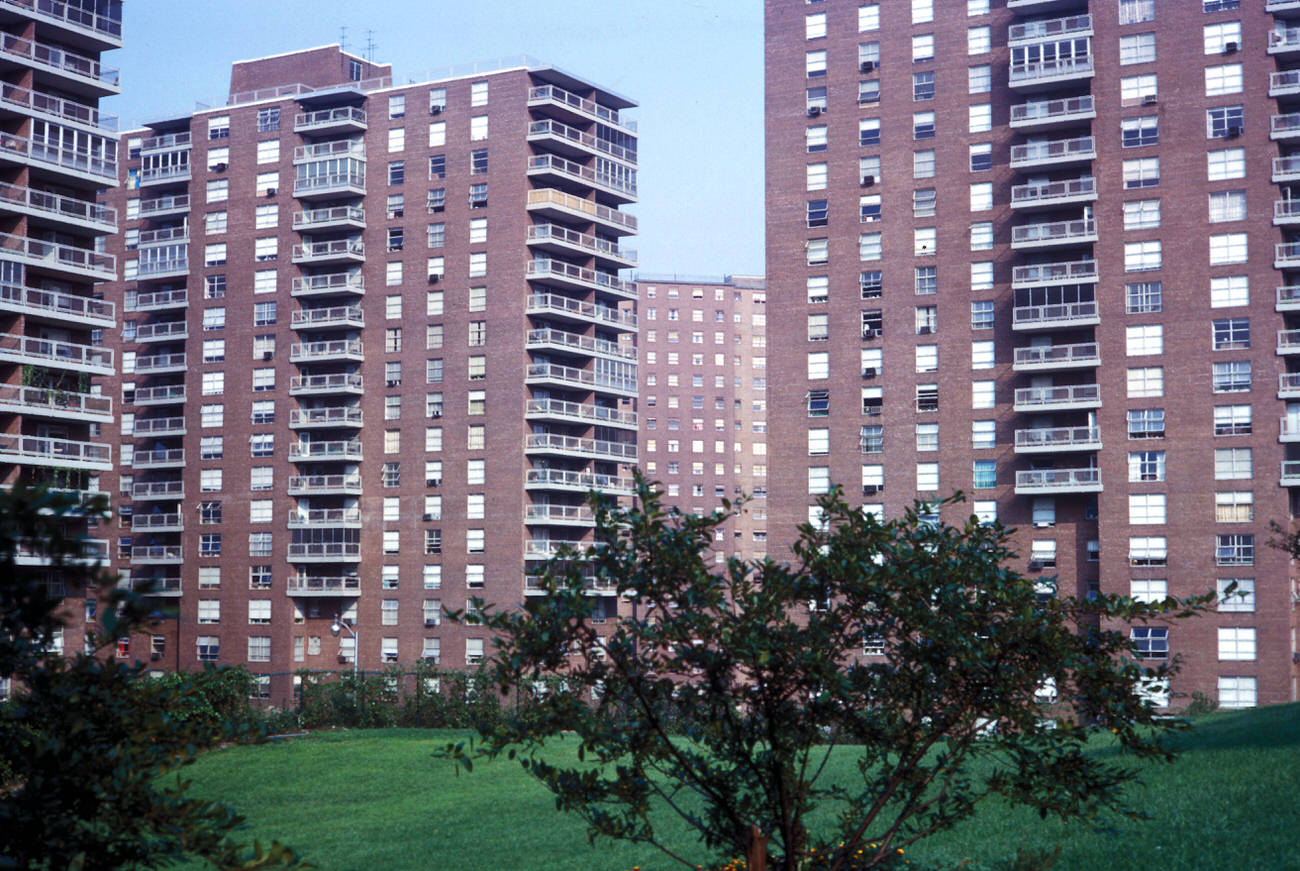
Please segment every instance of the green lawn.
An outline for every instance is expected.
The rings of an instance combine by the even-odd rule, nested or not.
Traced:
[[[678,867],[650,849],[604,842],[589,847],[581,819],[556,813],[550,794],[526,777],[514,762],[477,765],[472,774],[456,776],[451,764],[430,758],[435,748],[462,733],[416,730],[329,732],[255,747],[237,747],[210,753],[185,771],[196,794],[228,801],[251,820],[250,837],[277,838],[296,847],[325,871],[468,871],[510,869],[533,871],[623,871],[637,865],[646,871]],[[1180,738],[1185,752],[1173,766],[1154,765],[1145,771],[1146,785],[1131,789],[1132,804],[1153,814],[1149,823],[1122,823],[1119,835],[1097,833],[1084,826],[1041,821],[1034,815],[989,804],[972,822],[916,848],[916,857],[956,865],[962,859],[991,863],[1010,857],[1019,846],[1051,849],[1061,844],[1059,871],[1273,871],[1300,870],[1300,704],[1200,718],[1193,734]],[[710,858],[683,827],[673,830],[678,844],[703,864]]]

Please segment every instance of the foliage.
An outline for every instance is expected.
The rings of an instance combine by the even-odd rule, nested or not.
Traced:
[[[884,523],[848,505],[837,490],[820,500],[824,526],[802,525],[792,565],[732,560],[715,573],[710,548],[725,514],[700,518],[665,511],[655,490],[639,479],[636,507],[622,511],[596,496],[598,548],[556,559],[523,612],[484,610],[482,619],[498,639],[490,670],[503,693],[550,676],[565,687],[483,733],[480,745],[450,744],[442,752],[470,769],[475,758],[513,757],[555,794],[557,807],[583,816],[592,835],[650,843],[687,866],[696,865],[658,837],[650,812],[665,807],[695,828],[708,849],[744,856],[756,825],[776,852],[773,868],[807,869],[810,848],[832,857],[824,868],[862,868],[884,866],[898,850],[972,816],[978,803],[994,795],[1062,819],[1136,813],[1124,805],[1124,787],[1135,778],[1130,759],[1173,759],[1162,738],[1186,724],[1157,715],[1137,691],[1140,681],[1167,681],[1172,665],[1144,669],[1134,662],[1127,633],[1107,626],[1188,616],[1204,608],[1208,599],[1146,603],[1106,595],[1089,602],[1046,595],[1009,567],[1008,531],[970,518],[961,528],[921,520],[937,506],[918,506]],[[601,612],[590,588],[593,582],[634,603],[632,615],[606,632],[592,620]],[[822,775],[836,745],[854,746],[856,778],[830,783]],[[566,732],[577,735],[579,765],[555,764],[541,751]],[[808,830],[810,815],[830,810],[838,819],[836,837],[821,841]],[[1088,756],[1084,746],[1098,732],[1113,734],[1117,757]],[[936,507],[956,511],[957,496]]]
[[[1191,700],[1185,708],[1183,712],[1188,717],[1200,716],[1205,714],[1212,713],[1218,709],[1218,701],[1212,697],[1200,691],[1194,691],[1191,695]]]
[[[87,514],[103,514],[103,502],[86,503],[19,483],[10,491],[0,491],[0,676],[16,683],[14,698],[0,707],[0,832],[0,868],[102,870],[157,867],[192,854],[223,870],[307,866],[283,844],[245,846],[231,837],[244,821],[226,806],[188,796],[186,781],[167,782],[162,775],[193,759],[199,747],[252,736],[247,726],[227,722],[231,689],[244,678],[210,672],[149,683],[140,670],[80,653],[69,660],[46,652],[59,623],[59,599],[49,596],[39,578],[15,564],[19,545],[49,554],[51,575],[71,588],[99,586],[103,640],[125,636],[146,617],[147,607],[137,592],[119,589],[99,571],[68,561],[81,548],[78,536],[67,533]]]

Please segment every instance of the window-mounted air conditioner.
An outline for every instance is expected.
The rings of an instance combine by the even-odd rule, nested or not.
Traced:
[[[865,175],[861,177],[860,185],[864,187],[872,186],[876,183],[876,179],[874,175]]]
[[[807,108],[807,115],[810,117],[816,117],[822,115],[823,107],[814,105]]]

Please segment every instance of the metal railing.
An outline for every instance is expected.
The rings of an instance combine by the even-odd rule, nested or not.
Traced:
[[[174,481],[142,482],[132,484],[131,495],[133,499],[174,498],[184,498],[184,482],[179,480]]]
[[[188,301],[187,289],[177,289],[163,290],[145,293],[139,293],[135,296],[133,304],[124,306],[127,311],[145,311],[153,309],[170,308],[187,305]]]
[[[13,34],[6,33],[0,36],[0,53],[25,60],[60,72],[93,80],[114,89],[120,85],[120,72],[116,68],[105,66],[93,58],[73,52],[62,46],[56,46],[23,38]]]
[[[316,191],[350,188],[357,188],[364,193],[365,187],[365,180],[364,173],[358,172],[342,172],[303,177],[295,177],[294,182],[294,195]]]
[[[96,106],[81,103],[8,83],[0,83],[0,103],[37,113],[54,117],[64,121],[90,127],[109,133],[116,132],[118,125],[118,117],[100,112]]]
[[[61,0],[0,0],[0,5],[17,8],[40,17],[54,20],[62,24],[120,41],[122,34],[122,20],[83,6],[66,3]]]
[[[601,153],[615,159],[631,164],[636,164],[637,154],[635,149],[619,145],[600,138],[591,132],[585,132],[553,119],[546,119],[530,122],[528,130],[528,137],[551,136],[581,146],[585,149]]]
[[[1100,360],[1098,343],[1094,342],[1072,344],[1022,347],[1014,349],[1013,365],[1041,365],[1082,363],[1097,364]]]
[[[322,492],[336,492],[359,493],[361,489],[361,478],[359,474],[350,474],[346,475],[325,475],[291,476],[288,481],[288,490],[291,494],[295,493],[308,494]]]
[[[1011,65],[1009,71],[1009,83],[1013,86],[1017,84],[1042,80],[1089,74],[1094,73],[1094,61],[1091,55],[1079,57],[1068,57]]]
[[[326,358],[349,357],[364,357],[362,339],[345,339],[292,344],[290,350],[290,361]]]
[[[1039,143],[1029,143],[1012,146],[1010,153],[1010,162],[1013,167],[1019,164],[1058,159],[1077,158],[1096,158],[1096,141],[1093,135]]]
[[[306,210],[294,214],[293,221],[293,228],[298,229],[343,222],[365,223],[365,212],[363,208],[358,206],[341,206],[327,208]]]
[[[330,593],[359,594],[360,588],[360,578],[356,576],[293,576],[288,579],[287,590],[289,594],[298,593]]]
[[[578,164],[557,155],[546,154],[530,156],[527,167],[529,171],[552,171],[593,185],[612,189],[633,198],[637,197],[637,185],[633,177],[623,177]]]
[[[48,315],[59,315],[98,320],[101,326],[113,326],[115,321],[115,303],[86,296],[82,296],[56,291],[10,284],[0,284],[0,306],[23,309]]]
[[[190,198],[188,194],[169,194],[164,196],[148,199],[142,199],[139,204],[139,216],[143,218],[157,214],[189,209],[190,203]]]
[[[177,435],[184,434],[186,427],[185,418],[180,416],[138,419],[134,423],[134,435],[138,436],[161,435]]]
[[[1042,101],[1032,101],[1024,104],[1012,105],[1010,113],[1010,123],[1013,125],[1017,123],[1048,122],[1073,116],[1095,112],[1095,105],[1092,95],[1085,95],[1071,98]]]
[[[11,334],[0,334],[0,354],[13,355],[35,361],[46,361],[55,365],[68,365],[85,366],[111,370],[113,363],[113,350],[100,347]]]
[[[575,489],[630,493],[635,485],[633,478],[558,469],[527,469],[525,484]]]
[[[547,363],[534,363],[527,367],[526,378],[551,380],[598,389],[607,389],[634,393],[637,389],[637,379],[633,377],[620,377],[583,369]]]
[[[606,458],[612,458],[626,462],[635,462],[637,455],[637,444],[546,433],[534,433],[526,435],[525,450],[552,450]]]
[[[1099,384],[1083,384],[1079,385],[1051,386],[1040,386],[1015,389],[1014,406],[1043,406],[1064,405],[1084,403],[1089,404],[1099,404],[1101,400]]]
[[[293,162],[309,161],[341,156],[350,156],[365,159],[365,140],[358,139],[354,140],[338,140],[294,147]]]
[[[599,256],[606,256],[631,261],[636,261],[636,251],[622,248],[616,243],[590,234],[581,233],[556,224],[534,224],[527,227],[526,240],[532,242],[554,242],[576,247]],[[634,287],[636,282],[626,282]]]
[[[548,398],[544,399],[528,399],[526,403],[525,414],[551,415],[590,422],[595,424],[637,426],[637,413],[602,406]]]
[[[637,349],[632,346],[550,328],[529,330],[526,334],[526,346],[551,345],[632,361],[637,360]]]
[[[544,279],[550,277],[567,279],[586,286],[590,286],[633,297],[637,295],[636,282],[621,280],[617,276],[586,268],[560,260],[545,258],[536,258],[526,262],[526,277],[532,279]]]
[[[147,356],[138,356],[136,360],[136,372],[141,373],[147,373],[151,371],[166,369],[184,369],[187,363],[186,354],[182,352],[151,355]]]
[[[362,375],[355,373],[335,373],[320,375],[293,376],[290,380],[290,391],[308,392],[313,391],[361,391],[363,387]]]
[[[88,174],[111,185],[117,185],[117,164],[115,154],[109,151],[91,153],[90,149],[66,146],[61,140],[51,140],[44,137],[34,137],[30,139],[9,133],[0,133],[0,159],[7,154],[25,158],[58,168]]]
[[[605,306],[577,300],[557,294],[538,293],[529,295],[526,305],[528,314],[543,314],[552,313],[573,315],[612,326],[627,329],[635,329],[637,322],[635,313],[622,311]]]
[[[1093,176],[1083,176],[1078,178],[1060,181],[1039,182],[1012,186],[1011,205],[1053,201],[1059,199],[1086,196],[1095,196],[1097,192],[1096,181]]]
[[[135,333],[135,341],[139,342],[182,339],[188,336],[188,327],[187,322],[182,320],[145,324],[138,326]]]
[[[1094,219],[1080,219],[1074,220],[1038,223],[1012,227],[1012,244],[1022,244],[1057,242],[1068,242],[1097,236],[1097,227]]]
[[[347,558],[345,559],[360,558],[360,542],[316,542],[312,543],[289,543],[287,557],[290,560],[310,558],[314,559]]]
[[[527,100],[531,103],[540,102],[555,102],[607,124],[621,128],[626,132],[633,133],[637,130],[635,123],[620,120],[618,110],[610,108],[553,85],[530,87]]]
[[[1091,487],[1100,485],[1100,470],[1095,468],[1020,470],[1016,472],[1016,488],[1056,488],[1067,489],[1084,486]]]
[[[305,328],[316,327],[336,323],[358,326],[364,326],[364,312],[360,306],[333,306],[335,307],[300,309],[291,313],[291,326],[295,328]]]
[[[574,505],[530,504],[525,507],[524,518],[525,523],[594,523],[594,512],[590,507]]]
[[[49,268],[70,268],[89,271],[110,279],[114,278],[116,258],[112,255],[72,246],[4,233],[0,233],[0,249],[19,254],[33,264]]]
[[[361,512],[359,508],[337,508],[333,509],[289,509],[287,517],[287,524],[291,527],[322,526],[335,526],[347,524],[359,524],[361,520]]]
[[[345,424],[361,426],[363,421],[363,413],[361,407],[326,407],[322,408],[292,409],[290,413],[290,426]]]
[[[289,444],[289,460],[296,461],[360,460],[362,456],[362,446],[359,440],[344,441],[300,441]]]
[[[367,121],[367,115],[364,110],[354,107],[338,107],[316,111],[296,114],[294,118],[294,125],[296,129],[325,126],[341,123],[354,123],[365,125]]]
[[[28,409],[110,416],[112,412],[112,399],[108,396],[45,388],[7,384],[0,386],[0,403],[21,406]]]
[[[297,277],[292,280],[291,294],[299,294],[345,292],[364,293],[364,277],[358,272],[343,272]]]
[[[51,437],[12,434],[0,434],[0,455],[11,461],[15,458],[19,461],[43,460],[61,464],[78,462],[85,463],[110,464],[112,457],[111,447],[108,445]]]
[[[176,384],[151,387],[137,388],[134,394],[134,403],[137,405],[153,403],[177,403],[185,401],[186,393],[184,384]]]
[[[527,206],[555,206],[578,212],[585,216],[635,232],[637,227],[637,219],[633,216],[605,206],[550,188],[528,190],[527,199]]]
[[[1097,264],[1095,260],[1083,259],[1083,260],[1021,265],[1013,268],[1012,277],[1012,284],[1033,284],[1049,282],[1093,282],[1097,280]]]
[[[108,229],[116,230],[116,209],[94,202],[13,184],[3,183],[0,187],[0,201],[22,209],[30,209],[47,215],[99,224]]]
[[[1069,303],[1029,306],[1018,306],[1013,309],[1013,325],[1022,325],[1091,320],[1098,318],[1098,311],[1096,301],[1082,301]]]
[[[1099,427],[1080,426],[1076,427],[1064,427],[1036,428],[1017,430],[1015,434],[1015,448],[1050,448],[1089,445],[1100,446],[1101,439]]]
[[[1079,15],[1032,22],[1012,24],[1008,29],[1008,42],[1017,42],[1040,39],[1046,39],[1086,32],[1092,30],[1092,20],[1090,14]]]
[[[310,242],[293,245],[292,258],[296,261],[300,260],[323,259],[354,256],[359,257],[365,257],[365,246],[363,241],[359,239],[339,239],[321,242]]]

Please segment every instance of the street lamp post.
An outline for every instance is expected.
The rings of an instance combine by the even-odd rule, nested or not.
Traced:
[[[351,625],[336,618],[330,628],[331,633],[336,636],[345,628],[354,641],[353,664],[354,691],[358,708],[358,716],[360,716],[360,687],[358,681],[359,641],[357,633]]]

